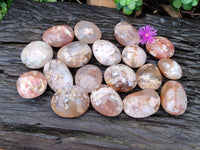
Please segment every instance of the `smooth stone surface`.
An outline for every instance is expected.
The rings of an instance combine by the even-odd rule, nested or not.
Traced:
[[[47,30],[43,33],[43,40],[51,46],[54,47],[61,47],[71,42],[72,40],[73,42],[74,36],[74,32],[72,28],[70,26],[66,25],[59,25],[52,27]]]
[[[186,111],[187,107],[187,96],[183,86],[178,82],[176,81],[167,81],[163,86],[161,90],[161,103],[164,110],[168,113],[172,115],[180,115],[184,113]]]
[[[84,66],[79,69],[78,70],[76,73],[75,77],[75,81],[76,85],[80,86],[81,87],[88,93],[89,93],[96,88],[98,88],[101,84],[103,79],[101,71],[98,67],[94,65],[89,64]]]
[[[157,112],[160,106],[160,98],[158,94],[153,90],[149,89],[147,89],[127,95],[123,100],[124,109],[123,107],[123,109],[126,114],[132,117],[137,118],[144,118],[152,115]]]
[[[140,67],[145,64],[146,60],[146,56],[147,58],[146,54],[142,48],[136,45],[132,45],[134,46],[129,46],[125,47],[122,53],[122,59],[125,64],[133,68],[137,68]]]
[[[158,62],[158,64],[159,68],[164,76],[170,79],[175,79],[173,80],[180,79],[182,76],[182,70],[180,65],[175,61],[171,59],[166,58],[164,59],[160,59]]]
[[[118,115],[122,112],[123,106],[122,100],[121,99],[118,93],[112,88],[108,86],[104,85],[100,86],[102,87],[96,89],[92,91],[90,97],[92,106],[93,106],[95,110],[101,114],[106,116],[113,117]]]
[[[137,77],[137,81],[138,85],[141,89],[151,89],[156,90],[161,86],[162,82],[162,76],[157,66],[153,64],[149,63],[150,64],[146,64],[139,68],[136,73]]]
[[[101,39],[101,32],[98,26],[97,27],[94,23],[87,21],[81,21],[77,23],[74,28],[75,35],[77,39],[83,42],[90,44],[94,43],[96,41]]]
[[[156,37],[154,37],[154,41],[151,43],[147,43],[146,46],[147,51],[153,56],[158,59],[167,58],[169,58],[173,56],[174,55],[174,51],[175,51],[174,47],[171,41],[170,42],[167,38],[158,36]]]
[[[104,73],[104,78],[107,85],[115,89],[116,91],[121,92],[127,92],[132,90],[137,85],[137,81],[135,72],[129,67],[123,64],[116,64],[118,65],[113,65],[107,68]]]
[[[57,59],[58,59],[65,63],[68,67],[73,68],[77,68],[82,66],[88,63],[92,56],[92,51],[90,47],[86,43],[79,41],[75,41],[77,42],[72,42],[66,45],[59,50],[57,54]]]
[[[23,64],[25,64],[26,67],[33,69],[37,69],[41,68],[49,61],[53,58],[53,50],[49,45],[42,41],[34,41],[30,43],[22,50],[21,56],[21,60]]]
[[[35,98],[43,94],[45,91],[47,87],[47,81],[44,75],[38,71],[30,71],[21,75],[18,79],[16,84],[17,88],[17,90],[20,96],[26,99]]]
[[[124,46],[137,45],[140,43],[140,38],[138,34],[138,32],[132,25],[127,22],[121,22],[117,24],[114,28],[114,34],[116,39],[120,44]]]
[[[67,66],[62,62],[59,60],[54,59],[52,60],[46,64],[45,65],[43,69],[44,74],[48,82],[48,84],[51,88],[55,92],[61,88],[66,88],[73,85],[73,78],[71,73]]]
[[[59,89],[54,95],[51,102],[51,106],[53,110],[58,116],[66,118],[74,118],[82,115],[88,110],[90,102],[88,94],[80,87],[76,86],[71,86],[73,87],[69,87],[66,89]]]
[[[95,42],[92,47],[93,53],[98,62],[106,66],[110,66],[114,64],[118,64],[121,60],[121,54],[119,50],[114,44],[109,41],[105,40],[99,40]]]

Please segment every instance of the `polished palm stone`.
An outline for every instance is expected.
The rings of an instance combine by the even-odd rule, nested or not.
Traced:
[[[46,43],[42,41],[34,41],[30,43],[22,50],[21,55],[21,60],[23,64],[25,64],[26,67],[33,69],[37,69],[41,68],[49,61],[53,58],[53,49]]]
[[[55,92],[61,88],[65,88],[73,85],[73,80],[72,75],[70,71],[66,65],[62,62],[59,60],[54,59],[47,63],[46,63],[43,69],[44,74],[48,82],[48,84],[51,88]]]
[[[66,64],[68,67],[73,68],[77,68],[82,66],[88,63],[92,56],[92,51],[90,47],[86,43],[79,41],[75,41],[77,42],[72,42],[66,45],[59,50],[57,54],[57,59],[58,59]]]
[[[101,38],[101,32],[98,26],[97,27],[94,23],[87,21],[81,21],[77,23],[74,28],[75,35],[77,39],[83,42],[90,44],[94,43],[96,40],[100,40]]]
[[[161,86],[162,82],[162,76],[157,66],[153,64],[149,63],[150,64],[146,64],[142,66],[138,69],[136,73],[137,77],[137,81],[138,85],[141,89],[151,89],[156,90]]]
[[[120,44],[124,46],[137,45],[140,43],[140,36],[138,35],[138,31],[130,24],[127,22],[121,22],[117,24],[114,29],[114,34],[116,39]]]
[[[171,41],[170,41],[166,38],[158,36],[156,37],[154,37],[154,39],[152,43],[148,43],[146,44],[146,48],[149,53],[156,58],[160,59],[165,58],[169,58],[173,56],[174,55],[174,51],[175,51],[174,47]]]
[[[74,32],[72,28],[70,26],[66,25],[59,25],[52,27],[47,30],[43,33],[43,40],[51,46],[54,47],[61,47],[71,42],[72,40],[73,42],[74,36]]]
[[[161,90],[161,104],[164,110],[168,113],[172,115],[180,115],[184,113],[186,111],[187,107],[187,96],[183,86],[182,86],[179,82],[175,81],[170,80],[172,81],[167,81],[163,86]]]
[[[54,95],[52,99],[51,104],[52,109],[58,116],[66,118],[74,118],[82,115],[88,110],[90,102],[88,94],[80,87],[76,86],[71,86],[73,87],[68,87],[65,89],[59,89]]]
[[[146,56],[147,58],[146,54],[142,48],[136,45],[132,45],[134,46],[129,46],[125,47],[122,53],[122,59],[124,62],[124,63],[133,68],[137,68],[140,67],[145,64],[146,60]]]
[[[87,65],[86,65],[80,68],[76,73],[75,77],[75,81],[76,85],[77,85],[81,87],[88,93],[89,93],[96,88],[97,88],[101,85],[102,81],[102,75],[101,71],[98,67],[94,65],[89,64]]]
[[[104,85],[102,85],[102,86],[92,91],[90,97],[92,106],[93,106],[95,110],[101,114],[106,116],[113,117],[118,115],[122,112],[123,106],[122,100],[121,99],[118,93],[112,88],[108,86]]]
[[[180,65],[175,61],[171,59],[165,58],[164,59],[160,59],[158,62],[158,64],[159,68],[164,76],[170,79],[180,79],[182,76],[182,70]]]
[[[123,99],[123,103],[124,107],[123,109],[126,114],[132,117],[137,118],[144,118],[152,115],[157,112],[160,106],[160,98],[159,96],[154,90],[150,89],[144,89],[146,90],[139,91],[128,95]]]
[[[118,65],[113,65],[107,68],[104,73],[104,78],[107,85],[114,88],[116,91],[121,92],[127,92],[132,90],[137,84],[136,75],[134,71],[129,67],[123,64],[116,64]]]
[[[35,98],[43,94],[45,91],[47,87],[47,81],[44,75],[38,71],[30,71],[21,75],[18,79],[16,84],[17,88],[17,90],[20,96],[26,99]]]

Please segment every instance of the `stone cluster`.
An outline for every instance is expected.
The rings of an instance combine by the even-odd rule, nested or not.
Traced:
[[[43,68],[43,74],[38,71],[30,71],[23,74],[17,79],[17,90],[20,96],[26,99],[35,98],[43,94],[47,88],[47,84],[55,93],[51,101],[51,108],[58,116],[66,118],[74,118],[82,115],[88,110],[90,103],[96,111],[103,115],[111,117],[117,116],[123,111],[129,116],[136,118],[144,118],[152,115],[156,113],[161,105],[166,112],[172,115],[181,115],[186,111],[187,105],[187,97],[183,86],[178,81],[172,81],[182,78],[182,70],[179,64],[174,60],[170,59],[174,54],[175,49],[171,41],[166,38],[158,36],[154,38],[153,42],[145,44],[147,51],[154,57],[158,59],[158,68],[155,64],[149,63],[146,64],[147,54],[138,44],[140,43],[140,37],[137,30],[130,24],[126,22],[120,22],[114,28],[114,34],[117,41],[125,47],[122,52],[110,41],[101,39],[102,34],[98,26],[91,22],[87,21],[80,21],[75,25],[74,30],[69,25],[58,25],[50,28],[43,33],[43,41],[34,41],[27,45],[22,51],[21,56],[21,60],[28,68],[35,69]],[[108,66],[103,75],[101,71],[96,65],[88,64],[93,54],[100,65]],[[129,94],[122,100],[118,92],[130,92],[138,85],[142,90]],[[161,89],[160,97],[155,90],[159,89],[162,84],[162,74],[167,78],[172,80],[166,82]],[[57,59],[53,59],[53,51],[52,47],[58,47],[60,48],[57,54]],[[75,84],[69,68],[78,68],[75,75]],[[75,36],[79,41],[73,41]],[[102,84],[104,78],[106,85]],[[139,68],[136,72],[132,69]],[[122,65],[121,61],[125,62]]]

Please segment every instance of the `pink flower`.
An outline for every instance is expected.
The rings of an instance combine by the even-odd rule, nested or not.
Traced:
[[[154,41],[153,37],[158,34],[155,32],[157,32],[152,26],[148,25],[145,26],[141,27],[138,32],[138,34],[141,38],[140,42],[141,44],[152,43]]]

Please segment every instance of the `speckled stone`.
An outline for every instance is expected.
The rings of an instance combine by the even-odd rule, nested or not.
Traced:
[[[123,109],[126,114],[132,117],[137,118],[144,118],[152,115],[157,112],[160,106],[160,98],[159,96],[154,90],[150,89],[147,89],[137,92],[131,94],[126,96],[123,100],[124,109],[123,107]]]
[[[49,45],[42,41],[34,41],[30,43],[22,50],[21,55],[21,60],[23,64],[25,64],[26,67],[33,69],[37,69],[41,68],[49,61],[53,58],[53,51],[51,47]]]
[[[51,46],[54,47],[61,47],[73,41],[74,37],[74,32],[72,28],[67,25],[58,25],[53,27],[52,27],[45,31],[43,35],[43,40]]]
[[[180,115],[184,113],[186,111],[187,107],[187,96],[183,86],[178,82],[176,81],[167,81],[163,86],[161,90],[161,103],[164,110],[168,113],[172,115]]]
[[[82,66],[88,63],[92,56],[92,51],[90,47],[86,43],[79,41],[75,41],[77,42],[72,42],[66,45],[59,50],[57,54],[57,58],[66,64],[68,67],[73,68],[77,68]]]
[[[118,93],[112,88],[108,86],[104,85],[100,86],[102,87],[96,89],[92,91],[90,97],[92,106],[93,106],[95,110],[101,114],[106,116],[113,117],[118,115],[122,112],[123,106],[122,100],[121,99]]]
[[[18,79],[16,84],[17,88],[17,90],[20,96],[26,99],[35,98],[41,95],[45,92],[47,85],[47,81],[44,75],[38,71],[30,71],[21,75]]]
[[[51,104],[52,109],[58,116],[66,118],[74,118],[82,115],[88,110],[89,106],[90,103],[88,94],[80,87],[76,86],[71,86],[73,87],[69,87],[66,89],[59,89],[54,95],[52,99]]]
[[[121,92],[127,92],[132,90],[137,84],[136,75],[134,71],[129,67],[123,64],[116,64],[118,65],[113,65],[107,68],[104,73],[104,78],[107,85],[114,88],[116,91]]]

